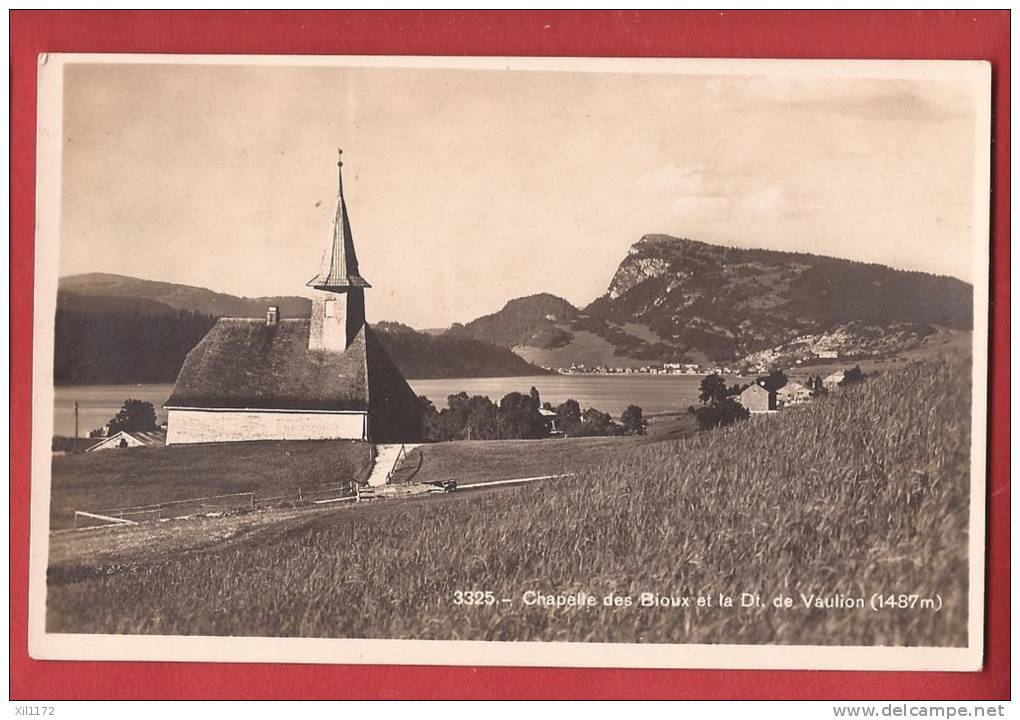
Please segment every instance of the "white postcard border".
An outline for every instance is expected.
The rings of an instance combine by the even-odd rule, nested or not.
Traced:
[[[984,61],[795,60],[350,56],[160,55],[43,54],[39,59],[37,119],[37,157],[30,567],[29,604],[29,655],[36,659],[71,660],[518,666],[562,667],[977,671],[982,667],[984,641],[986,460],[987,428],[991,147],[991,66]],[[917,79],[948,76],[970,80],[979,91],[975,163],[973,380],[970,514],[968,648],[765,645],[467,641],[58,634],[45,631],[46,572],[49,543],[49,494],[54,402],[53,359],[60,216],[63,67],[76,63],[172,63],[211,65],[280,65],[443,68],[527,71],[662,73],[850,77]]]

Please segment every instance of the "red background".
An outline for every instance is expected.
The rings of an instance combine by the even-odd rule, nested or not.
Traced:
[[[158,698],[525,697],[974,699],[1009,698],[1009,94],[1009,11],[700,11],[678,12],[487,11],[259,12],[225,11],[13,11],[10,16],[11,88],[11,427],[30,427],[35,161],[36,56],[43,52],[234,53],[711,57],[982,59],[992,62],[994,83],[993,256],[987,602],[985,671],[978,673],[920,673],[408,667],[240,664],[44,662],[27,657],[30,453],[27,433],[11,434],[10,615],[10,694],[13,699]]]

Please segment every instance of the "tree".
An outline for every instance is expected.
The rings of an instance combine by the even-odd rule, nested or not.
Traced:
[[[612,420],[611,416],[594,408],[589,408],[584,411],[581,422],[572,433],[567,434],[571,437],[588,437],[621,435],[623,429]]]
[[[117,415],[108,422],[107,426],[111,435],[121,431],[133,432],[137,431],[144,432],[157,430],[155,410],[151,402],[132,399],[126,399]]]
[[[843,379],[839,383],[840,386],[847,386],[864,382],[867,376],[858,365],[849,370],[845,371]]]
[[[479,396],[469,397],[464,391],[447,397],[447,407],[435,414],[425,416],[425,438],[430,441],[444,441],[458,439],[496,439],[500,436],[497,420],[498,409],[487,397]]]
[[[568,399],[556,408],[556,423],[558,428],[566,435],[570,435],[573,430],[581,423],[581,411],[578,402],[573,399]]]
[[[538,406],[533,395],[526,395],[516,392],[511,392],[502,398],[499,405],[499,436],[504,439],[531,439],[543,437],[546,433],[544,420],[538,411]]]
[[[746,384],[737,383],[732,384],[727,391],[727,396],[736,396],[741,394],[745,390],[750,386]]]
[[[717,374],[713,374],[705,377],[700,384],[700,392],[698,398],[701,403],[711,403],[720,401],[726,398],[728,392],[723,378]]]
[[[786,374],[781,370],[772,370],[769,375],[760,377],[755,382],[771,392],[776,392],[787,384],[788,380]]]
[[[423,437],[430,442],[454,440],[535,439],[546,437],[549,433],[548,419],[539,412],[541,407],[553,409],[549,403],[541,404],[533,387],[530,393],[511,392],[505,395],[497,405],[488,398],[480,395],[470,396],[465,392],[447,396],[447,407],[438,411],[426,397],[418,396],[423,410]],[[643,435],[647,426],[641,407],[630,405],[623,414],[623,425],[614,422],[611,416],[594,408],[588,408],[582,413],[576,400],[569,399],[555,408],[557,429],[568,437],[591,436]]]
[[[542,407],[542,405],[539,392],[535,386],[531,386],[529,394],[531,399],[536,410]]]
[[[468,410],[462,436],[470,439],[487,440],[502,439],[499,420],[499,408],[486,396],[473,396],[468,403]]]
[[[724,398],[719,401],[689,409],[696,417],[700,430],[708,430],[729,425],[749,417],[749,411],[740,404],[731,398]]]
[[[423,409],[424,416],[427,417],[437,414],[437,409],[431,400],[427,397],[423,395],[419,395],[418,400]]]
[[[628,435],[644,435],[647,426],[647,422],[643,417],[643,412],[641,406],[629,405],[622,415],[622,424],[624,433]]]

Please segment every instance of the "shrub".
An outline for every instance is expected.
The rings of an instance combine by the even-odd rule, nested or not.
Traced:
[[[861,369],[859,365],[845,372],[843,379],[838,383],[842,387],[861,383],[866,380],[867,376]]]
[[[695,407],[688,408],[696,417],[700,430],[708,430],[729,425],[749,417],[749,411],[738,402],[727,396],[719,401]]]
[[[567,435],[573,437],[581,437],[612,436],[621,435],[623,430],[617,423],[613,422],[611,416],[594,408],[588,408],[584,413],[580,425],[572,432]]]
[[[117,415],[108,422],[107,426],[111,435],[121,431],[133,432],[137,431],[142,432],[157,430],[155,409],[151,402],[132,399],[126,399]]]
[[[643,417],[643,412],[641,406],[629,405],[621,417],[624,433],[628,435],[644,435],[647,426],[647,422]]]

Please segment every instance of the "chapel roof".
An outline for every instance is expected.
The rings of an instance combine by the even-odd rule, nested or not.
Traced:
[[[362,328],[344,352],[309,350],[310,319],[284,319],[270,326],[263,319],[221,318],[186,358],[166,406],[173,407],[367,411],[369,401],[367,336],[370,332],[367,326]]]

